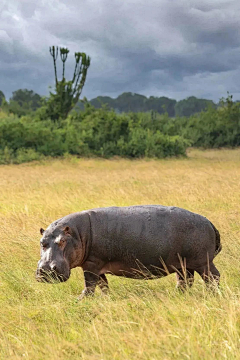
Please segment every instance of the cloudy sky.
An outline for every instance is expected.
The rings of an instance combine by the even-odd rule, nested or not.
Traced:
[[[235,0],[79,0],[0,0],[0,88],[8,99],[13,91],[22,88],[32,89],[42,95],[47,95],[49,86],[53,84],[54,77],[52,59],[49,53],[49,45],[67,46],[70,50],[67,66],[69,77],[73,71],[75,51],[85,51],[91,58],[91,65],[89,69],[86,83],[82,95],[90,99],[99,95],[106,95],[116,97],[123,92],[131,91],[148,96],[167,96],[179,100],[192,95],[217,101],[229,91],[233,95],[235,100],[240,98],[240,0]]]

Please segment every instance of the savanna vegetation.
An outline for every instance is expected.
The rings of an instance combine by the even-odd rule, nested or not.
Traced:
[[[21,163],[26,161],[37,160],[47,156],[61,156],[76,155],[82,157],[103,157],[107,158],[115,156],[134,158],[161,158],[175,156],[185,156],[188,146],[208,148],[233,147],[240,146],[240,103],[232,101],[231,97],[226,98],[218,108],[209,107],[208,109],[190,117],[169,117],[166,113],[162,115],[155,112],[123,113],[119,114],[105,106],[99,109],[86,102],[84,111],[73,111],[65,118],[53,118],[46,116],[47,106],[43,105],[33,113],[19,117],[10,113],[0,112],[0,163]]]
[[[114,109],[117,113],[126,112],[148,112],[153,111],[162,114],[168,113],[169,117],[182,116],[190,116],[200,112],[207,109],[209,106],[215,108],[219,105],[215,103],[211,100],[203,99],[199,99],[193,96],[191,96],[183,100],[177,101],[164,96],[160,97],[156,97],[152,96],[148,97],[138,94],[129,92],[125,92],[120,95],[115,99],[107,96],[99,96],[91,100],[90,102],[95,108],[99,108],[103,105],[107,105],[110,108]],[[84,106],[82,102],[77,103],[77,109],[83,110]]]
[[[240,315],[239,304],[240,296],[238,220],[240,209],[239,200],[240,150],[197,150],[193,147],[212,148],[234,148],[240,146],[240,124],[239,103],[233,102],[231,95],[217,105],[210,101],[191,97],[179,102],[165,97],[148,99],[141,95],[126,93],[116,99],[100,98],[78,103],[86,78],[91,59],[84,53],[75,53],[75,65],[72,79],[65,79],[65,65],[69,51],[65,48],[50,47],[54,65],[55,87],[45,99],[32,91],[18,89],[7,102],[4,93],[0,91],[0,220],[1,238],[0,263],[0,359],[7,359],[155,359],[238,359],[240,348]],[[159,204],[179,206],[205,215],[216,225],[222,236],[223,249],[215,262],[222,275],[220,290],[215,294],[207,292],[201,279],[197,277],[193,288],[183,294],[176,292],[174,275],[161,280],[141,281],[109,277],[111,293],[104,297],[97,291],[95,298],[79,302],[75,300],[83,288],[83,277],[80,269],[74,269],[68,282],[57,285],[40,284],[35,281],[34,274],[39,256],[39,228],[48,226],[52,221],[69,213],[95,207],[116,205],[123,206],[134,204]],[[62,78],[58,78],[57,63],[58,54],[62,65]]]
[[[205,110],[209,107],[217,108],[221,103],[216,104],[211,100],[201,99],[191,96],[183,100],[177,101],[164,96],[160,97],[156,97],[152,96],[148,97],[139,94],[128,92],[124,92],[115,99],[107,96],[99,96],[89,101],[91,105],[98,109],[105,105],[109,108],[114,110],[116,113],[139,112],[148,112],[152,111],[161,114],[167,113],[169,117],[182,116],[190,116]],[[34,96],[41,99],[40,95],[36,94],[32,91],[20,89],[14,92],[8,103],[5,101],[2,105],[2,99],[5,99],[4,93],[0,90],[0,104],[5,109],[17,114],[18,115],[22,115],[23,111],[28,112],[36,109],[31,104],[32,96]],[[84,111],[84,103],[81,101],[76,101],[77,97],[73,103],[75,107],[76,111]],[[55,90],[56,88],[56,78],[55,80]],[[25,104],[23,104],[22,99],[24,99]],[[62,78],[58,83],[62,82]],[[59,88],[59,90],[63,90],[63,88]],[[60,96],[56,99],[56,100],[62,97]],[[20,100],[18,95],[22,98]],[[82,91],[83,85],[81,89]]]
[[[18,165],[0,165],[0,227],[1,231],[0,270],[0,359],[68,359],[122,359],[164,359],[168,360],[177,359],[238,359],[240,348],[240,264],[239,259],[240,247],[239,234],[240,192],[239,188],[240,168],[240,150],[197,150],[191,149],[187,158],[159,160],[129,160],[81,159],[75,158],[46,160]],[[40,226],[44,228],[54,220],[69,213],[100,206],[122,206],[134,204],[159,204],[180,206],[199,213],[209,218],[219,230],[222,238],[223,250],[214,260],[221,273],[221,288],[217,294],[207,292],[201,278],[196,275],[194,286],[184,294],[179,294],[175,288],[175,276],[149,281],[133,280],[108,276],[111,290],[109,296],[102,296],[98,290],[94,299],[76,300],[83,287],[82,269],[74,269],[70,278],[66,283],[53,285],[37,283],[34,277],[39,255]]]
[[[49,50],[53,61],[55,83],[54,90],[50,92],[48,97],[42,98],[32,91],[20,89],[14,92],[8,103],[5,98],[4,93],[0,90],[0,164],[19,163],[51,157],[75,155],[82,157],[100,157],[109,158],[115,156],[131,158],[161,158],[186,155],[186,150],[189,146],[209,148],[230,147],[236,147],[240,145],[240,102],[233,102],[231,95],[221,101],[218,106],[211,101],[192,97],[178,102],[164,97],[158,98],[152,97],[148,99],[140,94],[124,93],[116,99],[105,97],[94,99],[89,103],[86,99],[80,103],[85,107],[80,111],[79,104],[79,99],[85,83],[91,58],[82,52],[75,52],[75,64],[72,78],[68,81],[65,76],[66,62],[70,51],[66,48],[52,46]],[[60,80],[57,62],[59,54],[62,68]]]

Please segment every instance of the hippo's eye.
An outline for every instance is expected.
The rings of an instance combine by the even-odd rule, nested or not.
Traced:
[[[61,238],[60,242],[59,240],[59,245],[62,246],[66,243],[66,239],[65,238]]]

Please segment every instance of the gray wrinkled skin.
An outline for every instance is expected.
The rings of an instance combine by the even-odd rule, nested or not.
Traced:
[[[41,229],[42,236],[41,241],[41,258],[38,264],[36,275],[37,280],[47,282],[66,281],[69,277],[72,268],[79,266],[84,270],[85,287],[80,298],[93,294],[97,284],[104,291],[108,289],[108,283],[105,274],[110,274],[132,278],[147,279],[165,276],[174,272],[177,274],[178,286],[181,290],[192,285],[195,271],[200,274],[206,283],[219,282],[220,274],[213,263],[213,259],[221,249],[219,232],[209,220],[202,216],[180,208],[156,205],[100,208],[71,214],[52,223],[45,231]]]

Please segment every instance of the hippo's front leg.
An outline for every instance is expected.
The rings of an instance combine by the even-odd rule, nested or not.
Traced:
[[[89,296],[93,296],[95,291],[96,285],[98,284],[99,280],[99,276],[96,274],[88,271],[84,271],[85,287],[81,294],[78,298],[78,300],[82,300],[84,297]]]
[[[84,272],[85,287],[81,294],[78,298],[78,300],[82,300],[84,297],[89,296],[93,296],[95,291],[96,286],[98,285],[101,279],[101,277],[99,274],[102,267],[102,262],[96,259],[96,261],[94,258],[94,261],[86,261],[82,267]]]

